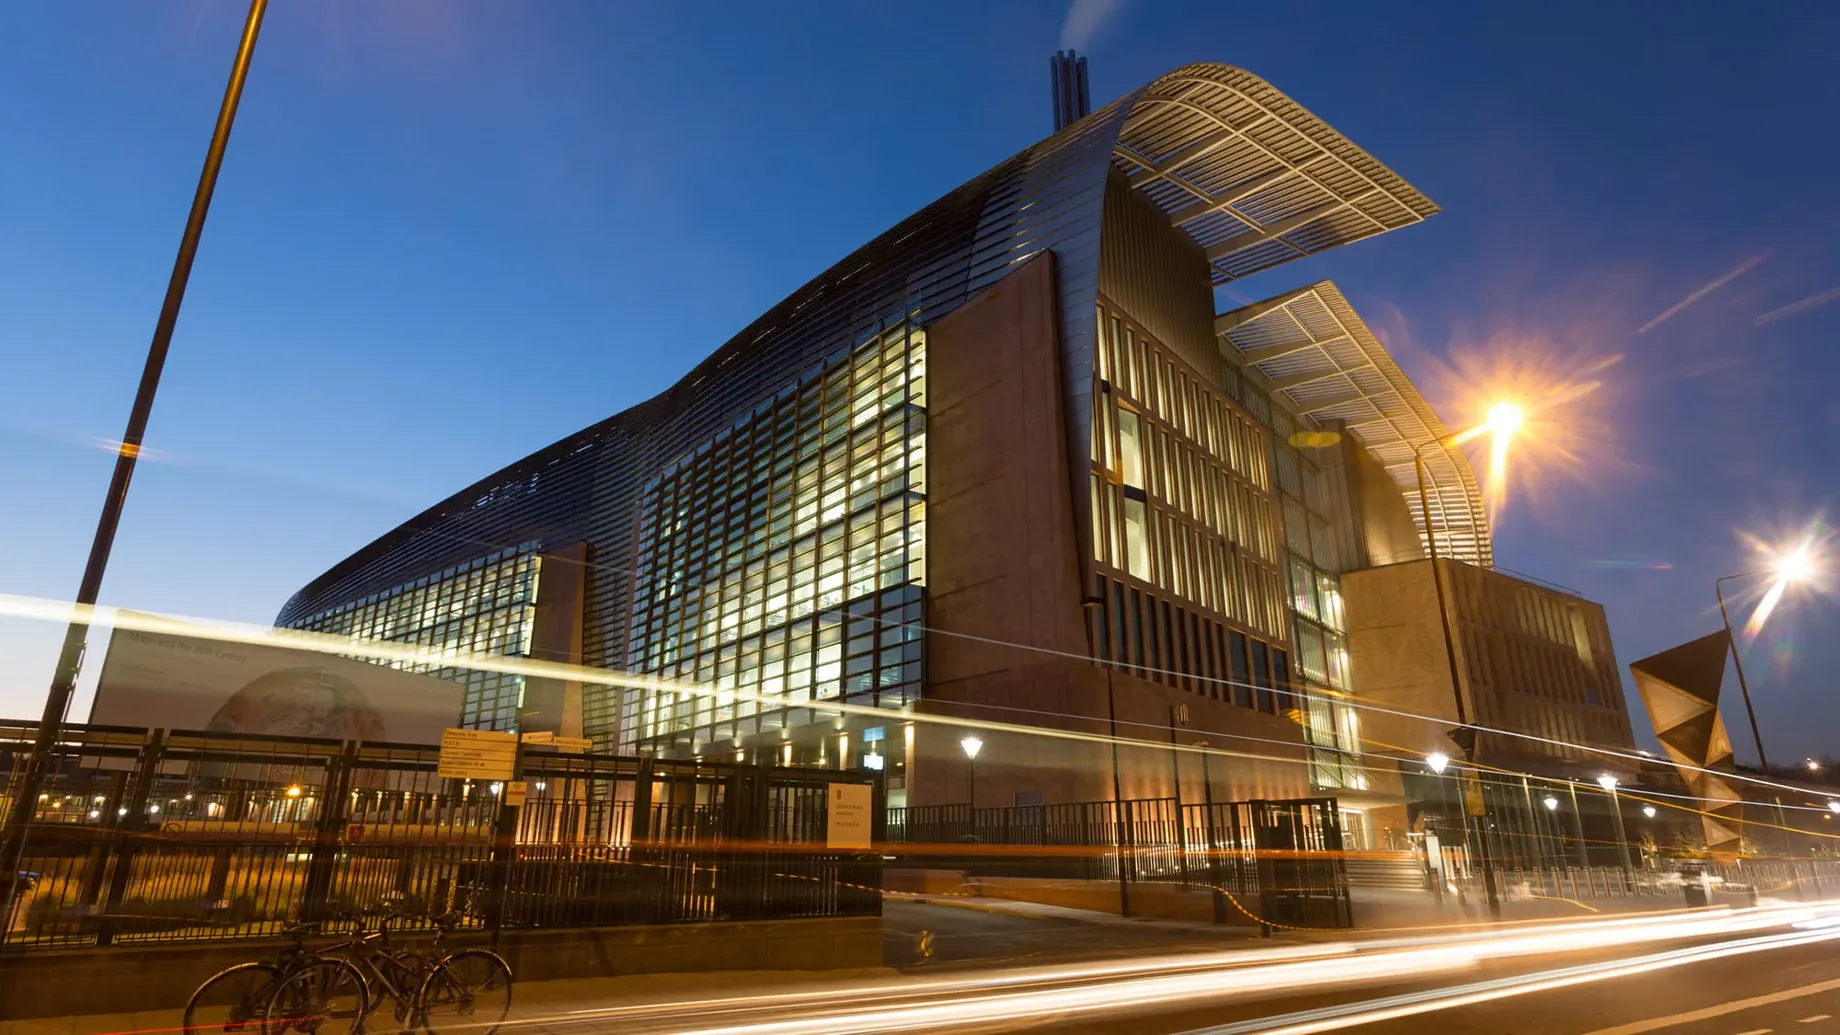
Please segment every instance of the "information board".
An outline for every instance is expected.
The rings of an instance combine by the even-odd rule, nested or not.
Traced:
[[[516,735],[508,732],[454,728],[448,728],[442,733],[437,775],[444,778],[502,781],[511,779],[514,773],[518,740]]]
[[[826,844],[828,848],[867,850],[872,847],[872,824],[873,788],[866,784],[831,784],[827,793],[827,827]]]

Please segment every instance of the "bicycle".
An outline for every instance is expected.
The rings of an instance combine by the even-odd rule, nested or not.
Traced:
[[[286,981],[306,967],[328,965],[304,945],[306,936],[319,930],[319,923],[306,922],[285,924],[282,930],[293,938],[293,945],[281,948],[274,962],[252,961],[231,966],[210,977],[196,989],[186,1005],[183,1017],[184,1028],[188,1035],[235,1035],[264,1024],[278,991]]]
[[[439,917],[429,957],[389,945],[389,923],[404,916],[394,912],[381,915],[376,930],[367,930],[362,923],[355,935],[316,954],[322,960],[340,965],[344,970],[304,969],[284,979],[269,1004],[265,1019],[272,1030],[264,1035],[284,1035],[290,1028],[307,1035],[337,1033],[345,1021],[355,1021],[358,1028],[388,997],[395,1005],[395,1021],[406,1029],[422,1028],[435,1033],[437,1022],[486,1028],[482,1035],[490,1035],[509,1013],[511,977],[509,966],[496,954],[478,948],[445,955],[440,948],[445,935],[456,923],[452,916]],[[356,987],[340,977],[348,973],[356,976]]]

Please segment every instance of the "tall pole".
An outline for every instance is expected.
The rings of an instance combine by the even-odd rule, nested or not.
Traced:
[[[1715,580],[1715,593],[1724,627],[1728,637],[1728,645],[1732,658],[1761,768],[1767,779],[1769,768],[1743,666],[1727,608],[1722,592],[1723,583],[1756,573],[1742,573],[1737,575],[1726,576]]]
[[[1629,853],[1626,830],[1620,806],[1620,798],[1615,784],[1611,784],[1607,789],[1610,798],[1621,863],[1625,881],[1629,881],[1633,869]]]
[[[1093,656],[1106,672],[1106,690],[1110,741],[1113,818],[1120,910],[1122,916],[1131,916],[1124,839],[1125,826],[1122,800],[1118,735],[1112,662],[1101,657],[1097,638],[1104,625],[1089,628]],[[1082,598],[1081,605],[1089,615],[1097,608],[1100,622],[1109,625],[1106,602],[1103,598],[1088,596]]]
[[[1728,645],[1739,684],[1762,773],[1766,780],[1770,778],[1770,770],[1765,753],[1736,639],[1721,588],[1725,582],[1755,575],[1760,572],[1753,571],[1726,576],[1715,580],[1715,594],[1728,640]],[[1773,794],[1777,823],[1781,833],[1785,856],[1792,855],[1786,821],[1782,808],[1779,794]]]
[[[1121,916],[1130,916],[1129,881],[1125,810],[1122,801],[1119,748],[1113,669],[1111,664],[1105,663],[1109,727],[1110,731],[1115,835]]]
[[[1171,750],[1173,790],[1174,823],[1173,838],[1185,884],[1189,873],[1184,809],[1181,788],[1180,750],[1178,744],[1177,725],[1186,725],[1186,718],[1179,716],[1179,709],[1173,706],[1169,708],[1170,721],[1169,730]]]
[[[1429,508],[1427,482],[1423,451],[1428,446],[1434,445],[1441,450],[1448,448],[1447,440],[1439,439],[1414,447],[1415,469],[1430,563],[1457,719],[1459,726],[1469,726],[1464,702],[1447,601],[1437,552],[1435,528]],[[1479,816],[1478,854],[1482,869],[1487,903],[1492,915],[1499,919],[1501,911],[1488,839],[1486,805],[1483,815]],[[1475,757],[1475,741],[1472,736],[1461,747],[1473,773]],[[1468,802],[1460,800],[1460,807],[1466,811]]]
[[[17,789],[0,842],[0,876],[16,872],[25,849],[27,828],[64,724],[85,653],[88,628],[88,610],[97,601],[132,476],[143,445],[146,428],[242,94],[268,0],[252,0],[139,383],[75,601],[76,612],[66,632],[33,749]],[[14,880],[0,882],[0,896],[11,899]],[[0,915],[7,915],[7,903],[0,901]]]

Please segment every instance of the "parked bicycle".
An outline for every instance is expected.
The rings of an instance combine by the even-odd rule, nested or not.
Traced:
[[[281,985],[306,967],[313,967],[322,971],[317,980],[324,984],[343,966],[336,961],[326,961],[306,948],[305,938],[320,929],[318,923],[291,923],[283,929],[293,940],[291,945],[282,948],[273,962],[252,961],[235,965],[217,973],[201,984],[188,1001],[182,1020],[188,1035],[236,1035],[248,1032],[264,1024]],[[361,985],[361,978],[352,971],[333,983],[349,984],[355,980]]]
[[[361,922],[355,934],[316,953],[319,960],[339,965],[303,967],[282,980],[269,1004],[264,1035],[284,1035],[293,1030],[305,1035],[341,1035],[359,1029],[386,999],[394,1004],[394,1021],[404,1030],[424,1029],[433,1034],[443,1027],[481,1029],[479,1035],[491,1035],[509,1014],[512,978],[508,963],[489,950],[473,948],[450,954],[443,951],[443,941],[460,920],[452,914],[434,918],[435,934],[426,956],[392,945],[389,930],[391,921],[405,918],[393,912],[380,915],[375,929]]]

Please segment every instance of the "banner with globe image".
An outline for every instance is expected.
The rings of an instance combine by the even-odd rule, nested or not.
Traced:
[[[458,684],[384,666],[310,651],[117,628],[111,639],[89,720],[94,724],[438,745],[444,729],[459,724],[463,694]]]

